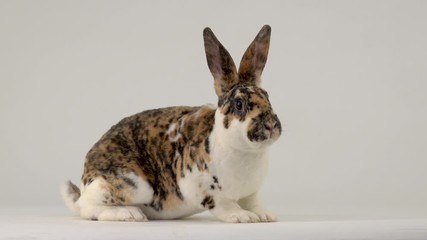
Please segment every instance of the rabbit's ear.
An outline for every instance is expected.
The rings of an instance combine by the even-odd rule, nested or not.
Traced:
[[[271,27],[268,25],[264,25],[263,27],[250,45],[243,56],[240,64],[238,73],[239,77],[241,83],[246,84],[260,86],[261,80],[260,78],[266,62],[268,54],[270,42],[271,31]]]
[[[218,40],[215,36],[210,28],[205,28],[203,32],[205,50],[206,54],[207,62],[210,70],[214,78],[215,82],[215,89],[216,93],[219,97],[230,90],[234,86],[238,83],[238,76],[236,67],[233,60],[228,52]]]

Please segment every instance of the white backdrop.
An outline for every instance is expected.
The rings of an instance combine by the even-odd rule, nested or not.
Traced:
[[[210,26],[237,62],[263,24],[272,25],[272,39],[269,59],[263,75],[264,87],[269,91],[273,105],[284,126],[284,135],[272,148],[271,170],[263,189],[265,200],[271,208],[291,213],[351,213],[390,214],[404,216],[427,215],[427,26],[427,1],[151,1],[11,1],[0,1],[0,162],[0,206],[54,206],[62,204],[57,190],[61,182],[68,179],[79,182],[86,152],[109,127],[124,117],[146,109],[174,105],[198,105],[216,102],[212,80],[205,59],[202,38],[203,27]]]

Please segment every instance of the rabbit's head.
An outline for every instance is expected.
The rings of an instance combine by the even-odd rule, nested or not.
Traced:
[[[209,68],[214,78],[215,84],[215,90],[218,97],[218,107],[215,117],[215,126],[220,133],[222,141],[226,142],[230,146],[241,149],[258,149],[269,145],[279,138],[281,134],[281,124],[270,103],[268,94],[260,85],[261,81],[260,77],[266,62],[269,48],[271,30],[270,26],[265,25],[260,31],[243,56],[238,71],[229,53],[218,40],[210,29],[206,28],[203,33],[205,49]]]

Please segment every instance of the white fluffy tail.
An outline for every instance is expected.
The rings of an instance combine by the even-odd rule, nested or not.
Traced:
[[[80,197],[80,189],[70,181],[68,181],[61,185],[61,194],[65,203],[69,209],[77,213],[79,213],[79,208],[76,204],[76,202]]]

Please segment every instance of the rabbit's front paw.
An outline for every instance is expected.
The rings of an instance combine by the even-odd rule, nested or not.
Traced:
[[[277,222],[277,218],[276,215],[267,211],[263,212],[256,212],[256,213],[260,219],[261,222]]]
[[[220,219],[221,220],[225,222],[236,223],[256,223],[261,221],[260,217],[256,214],[245,210],[237,210],[239,211],[235,211],[225,214],[224,215],[219,217]]]

